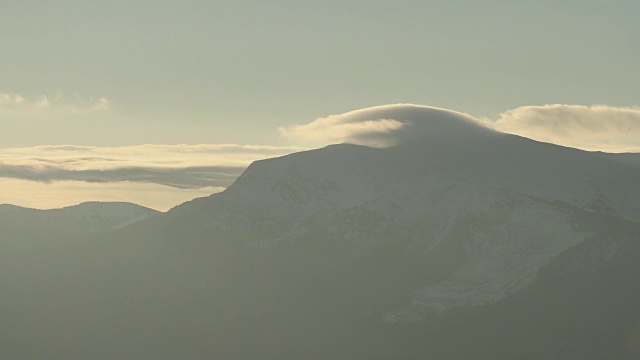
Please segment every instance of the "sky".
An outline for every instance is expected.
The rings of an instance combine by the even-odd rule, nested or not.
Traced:
[[[54,1],[4,0],[0,20],[0,202],[47,209],[89,200],[128,200],[163,210],[184,201],[223,189],[252,160],[280,155],[337,141],[342,136],[311,136],[300,133],[316,120],[382,104],[413,103],[455,110],[488,122],[500,130],[588,150],[635,151],[639,147],[640,28],[640,2],[635,0],[477,1],[240,1]]]

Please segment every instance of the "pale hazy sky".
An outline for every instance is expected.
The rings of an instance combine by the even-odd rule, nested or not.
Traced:
[[[148,144],[243,144],[278,146],[284,154],[288,145],[311,145],[282,135],[277,129],[364,107],[398,102],[424,104],[457,110],[481,118],[499,120],[509,109],[550,104],[595,105],[629,108],[639,105],[640,63],[640,2],[636,0],[474,1],[278,1],[54,1],[4,0],[0,14],[0,148],[29,148],[42,145],[65,145],[111,147]],[[0,203],[20,197],[13,186],[0,188]]]

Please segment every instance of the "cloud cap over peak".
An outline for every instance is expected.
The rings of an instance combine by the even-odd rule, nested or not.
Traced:
[[[317,119],[307,124],[278,128],[281,135],[292,138],[296,138],[314,142],[332,143],[345,142],[376,147],[387,147],[430,136],[457,136],[488,132],[492,131],[475,118],[467,114],[450,110],[429,106],[410,104],[392,104],[361,109]]]

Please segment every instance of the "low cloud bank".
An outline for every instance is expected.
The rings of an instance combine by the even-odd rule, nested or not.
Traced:
[[[0,164],[0,177],[27,180],[48,183],[58,181],[80,181],[92,183],[128,182],[153,183],[183,189],[194,189],[206,187],[228,187],[242,172],[245,167],[218,167],[214,166],[203,167],[167,168],[137,167],[97,170],[70,170],[54,166],[40,166],[8,165]]]
[[[59,146],[41,146],[26,148],[12,148],[0,150],[0,177],[48,183],[63,181],[79,181],[92,183],[132,182],[157,184],[182,189],[196,189],[208,187],[225,187],[231,184],[252,161],[286,154],[305,149],[298,147],[283,147],[224,144],[222,145],[148,145],[121,147],[93,147],[65,145]]]

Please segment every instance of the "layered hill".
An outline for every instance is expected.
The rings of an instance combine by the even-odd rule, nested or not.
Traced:
[[[0,235],[0,247],[5,254],[14,251],[40,250],[44,247],[56,246],[83,236],[114,230],[146,219],[161,213],[158,211],[134,204],[121,202],[86,202],[81,204],[58,209],[44,210],[26,208],[7,204],[0,204],[0,227],[3,231]]]

